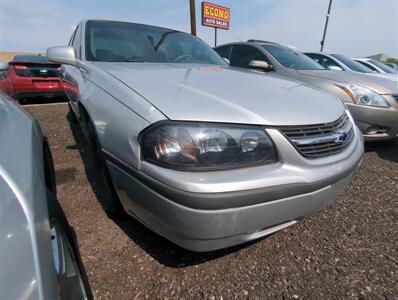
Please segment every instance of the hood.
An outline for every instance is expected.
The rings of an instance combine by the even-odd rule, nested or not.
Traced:
[[[390,78],[382,76],[378,76],[377,74],[367,74],[354,72],[340,71],[318,70],[297,70],[297,73],[303,76],[310,77],[314,77],[327,79],[337,83],[338,82],[352,83],[361,85],[365,86],[374,90],[380,94],[398,94],[398,79],[392,77]]]
[[[170,119],[185,121],[201,121],[269,125],[299,125],[331,122],[340,117],[344,110],[342,103],[333,96],[309,87],[301,83],[285,79],[279,76],[271,75],[267,76],[256,74],[256,72],[239,70],[227,67],[184,64],[128,63],[97,63],[95,65],[107,72],[141,95]]]
[[[367,75],[379,77],[387,79],[393,80],[397,82],[398,82],[398,74],[382,73],[367,73],[369,74],[365,74]]]

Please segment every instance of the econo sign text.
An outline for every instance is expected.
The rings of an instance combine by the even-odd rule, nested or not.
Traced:
[[[214,27],[228,30],[230,26],[230,9],[226,7],[221,6],[206,2],[202,2],[202,25],[205,26]]]

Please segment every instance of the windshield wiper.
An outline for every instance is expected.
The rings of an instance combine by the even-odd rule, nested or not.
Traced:
[[[127,59],[122,62],[146,62],[144,60],[140,59]]]

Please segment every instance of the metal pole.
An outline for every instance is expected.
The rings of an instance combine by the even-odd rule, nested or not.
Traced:
[[[190,10],[191,28],[191,34],[195,36],[196,36],[196,21],[195,4],[195,0],[189,0],[190,4]]]
[[[217,27],[215,27],[215,41],[214,45],[216,45],[214,47],[218,46],[217,45]]]
[[[328,25],[328,23],[330,15],[332,3],[332,0],[330,0],[328,8],[328,12],[327,12],[325,25],[324,29],[323,36],[321,43],[321,47],[320,51],[322,52],[323,51],[325,39]]]

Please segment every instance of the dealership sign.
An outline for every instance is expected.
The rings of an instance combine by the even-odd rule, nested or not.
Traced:
[[[230,26],[230,8],[225,7],[206,2],[202,2],[202,25],[205,26],[213,27],[222,29],[229,30]]]

